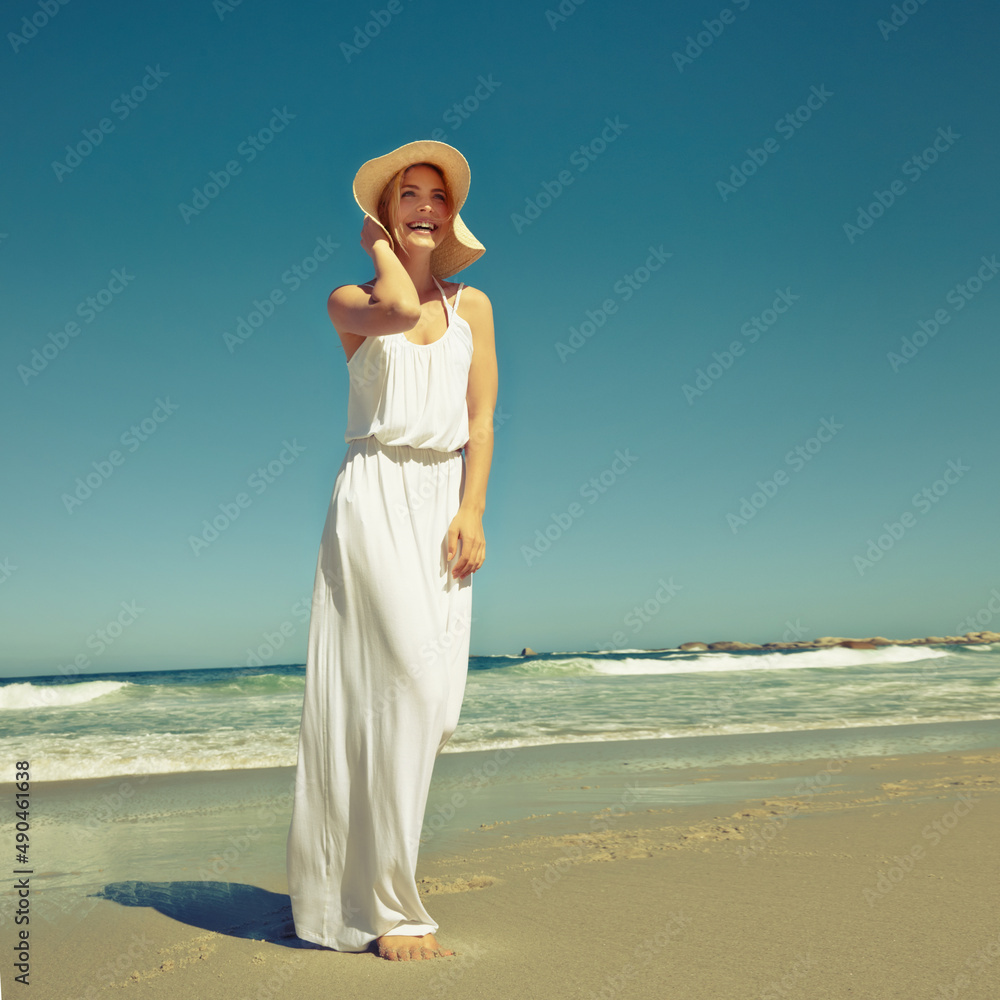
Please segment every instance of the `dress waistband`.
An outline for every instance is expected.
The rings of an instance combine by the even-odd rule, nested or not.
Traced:
[[[376,452],[382,452],[388,457],[396,461],[414,460],[424,462],[446,461],[457,458],[464,458],[463,448],[452,451],[444,451],[433,448],[419,448],[404,444],[386,444],[378,439],[374,434],[369,436],[352,440],[348,447],[348,455],[359,454],[370,454]]]

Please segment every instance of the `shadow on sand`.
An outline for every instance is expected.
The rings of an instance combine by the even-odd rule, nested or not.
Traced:
[[[208,881],[185,881],[153,882],[130,880],[107,884],[92,896],[113,901],[125,906],[150,907],[171,918],[188,925],[235,937],[264,941],[284,947],[327,950],[298,938],[295,933],[289,896],[246,884]]]

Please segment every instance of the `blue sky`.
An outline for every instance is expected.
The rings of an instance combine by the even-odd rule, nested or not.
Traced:
[[[1000,291],[996,151],[997,11],[986,5],[751,2],[556,6],[512,2],[502,9],[430,0],[381,4],[156,3],[133,7],[18,2],[3,13],[4,159],[0,251],[5,303],[0,364],[3,422],[0,670],[4,676],[131,669],[237,666],[276,636],[268,663],[304,661],[305,614],[326,507],[344,451],[347,391],[343,352],[324,308],[330,288],[371,276],[349,183],[361,162],[419,137],[452,142],[471,162],[472,188],[462,215],[488,252],[461,276],[493,300],[500,369],[495,451],[486,515],[487,562],[475,579],[473,653],[670,646],[689,640],[947,634],[988,606],[999,579],[996,365]],[[191,545],[216,516],[224,527],[208,545]]]

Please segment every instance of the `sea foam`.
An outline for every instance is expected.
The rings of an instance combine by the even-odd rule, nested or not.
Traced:
[[[127,682],[101,680],[59,685],[38,685],[28,682],[11,684],[0,687],[0,711],[9,710],[43,708],[52,708],[81,705],[109,695],[130,686]]]

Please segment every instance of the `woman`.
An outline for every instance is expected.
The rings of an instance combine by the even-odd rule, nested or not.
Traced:
[[[468,665],[472,575],[484,562],[483,510],[491,461],[497,373],[491,303],[478,289],[440,280],[470,265],[485,251],[458,216],[469,191],[470,169],[461,153],[444,143],[418,140],[364,164],[354,179],[354,196],[366,215],[360,242],[374,263],[375,277],[363,285],[341,285],[331,293],[327,309],[345,350],[350,386],[346,455],[338,473],[322,538],[314,587],[294,804],[287,851],[288,880],[296,933],[306,940],[343,951],[365,951],[376,941],[380,956],[392,960],[415,960],[455,954],[437,944],[437,925],[425,910],[414,882],[419,840],[434,761],[456,728]]]

